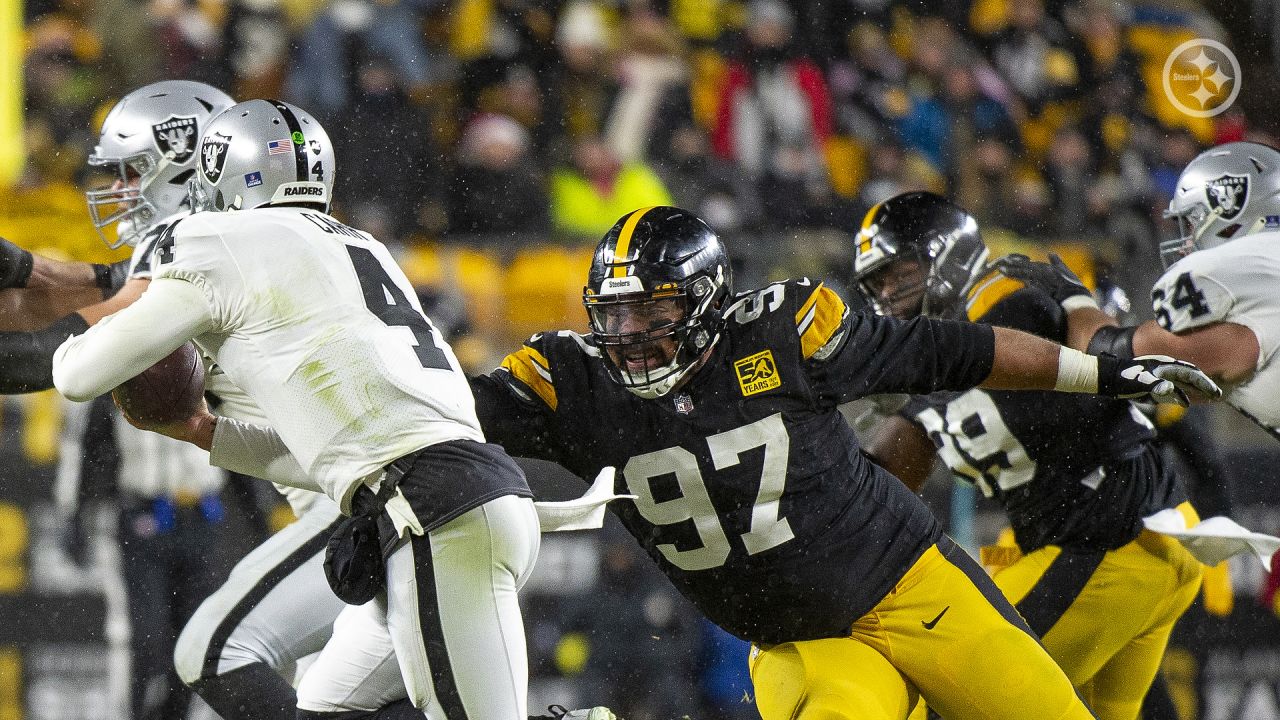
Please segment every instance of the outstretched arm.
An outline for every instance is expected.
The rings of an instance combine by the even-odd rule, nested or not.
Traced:
[[[103,298],[122,284],[127,273],[128,261],[122,261],[111,265],[73,261],[73,262],[60,261],[31,253],[6,239],[0,237],[0,288],[21,288],[66,290],[80,288],[98,288],[103,291]]]

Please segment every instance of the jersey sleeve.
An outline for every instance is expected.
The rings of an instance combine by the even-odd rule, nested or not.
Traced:
[[[1066,325],[1066,315],[1060,305],[1045,291],[995,272],[981,280],[970,294],[965,306],[966,320],[1019,330],[1059,342],[1065,339]]]
[[[1153,309],[1157,323],[1170,332],[1179,333],[1226,320],[1236,301],[1235,296],[1228,287],[1234,284],[1232,274],[1239,275],[1239,283],[1259,282],[1256,278],[1244,277],[1249,268],[1224,266],[1215,262],[1216,256],[1206,253],[1193,253],[1169,268],[1153,287],[1151,294]]]
[[[171,278],[187,281],[198,288],[206,298],[216,329],[226,327],[234,321],[240,303],[247,301],[243,278],[218,229],[217,221],[219,213],[200,213],[182,219],[172,224],[157,239],[151,255],[152,277],[156,279]]]
[[[551,349],[546,335],[535,335],[520,348],[506,357],[498,368],[487,374],[469,378],[476,404],[476,413],[486,440],[503,446],[510,455],[560,461],[554,437],[555,414],[560,404],[548,355]]]
[[[848,331],[850,310],[840,296],[820,282],[808,294],[795,314],[797,332],[800,338],[802,359],[822,361],[831,356],[841,345]],[[797,283],[796,288],[809,288],[809,286]]]

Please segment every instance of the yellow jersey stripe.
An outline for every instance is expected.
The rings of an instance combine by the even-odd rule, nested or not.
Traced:
[[[999,302],[1013,293],[1024,288],[1025,284],[1021,281],[1010,278],[999,273],[995,273],[988,278],[979,283],[971,292],[966,307],[966,317],[971,322],[975,322],[989,311]]]
[[[627,258],[633,233],[641,218],[655,206],[651,206],[635,210],[625,221],[615,244],[614,257],[615,262],[621,261]],[[613,268],[612,277],[626,277],[627,268],[620,266]]]
[[[820,283],[796,314],[797,330],[801,339],[802,358],[808,359],[812,357],[834,337],[839,330],[846,312],[846,306],[836,293]]]
[[[553,412],[557,407],[558,401],[546,358],[536,350],[527,345],[503,359],[501,366],[510,372],[512,376],[533,391]]]

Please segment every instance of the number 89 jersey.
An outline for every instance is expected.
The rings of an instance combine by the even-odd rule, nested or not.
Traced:
[[[413,289],[382,243],[321,213],[293,208],[262,208],[238,212],[202,212],[178,221],[155,246],[153,276],[188,281],[203,292],[213,326],[193,340],[261,409],[292,454],[333,499],[343,505],[360,481],[403,455],[435,443],[464,439],[483,441],[469,388],[453,354],[424,316]]]
[[[1260,350],[1255,374],[1246,382],[1224,388],[1226,401],[1276,434],[1280,434],[1280,366],[1272,362],[1280,345],[1280,296],[1276,293],[1280,282],[1280,232],[1261,232],[1192,253],[1170,266],[1152,289],[1152,300],[1156,321],[1166,330],[1181,333],[1214,323],[1227,322],[1247,326],[1257,338]]]
[[[899,414],[919,424],[937,445],[939,456],[957,478],[977,485],[987,497],[995,498],[1007,513],[1020,547],[1027,553],[1049,544],[1092,549],[1112,549],[1136,537],[1142,516],[1165,508],[1173,490],[1165,473],[1149,473],[1127,462],[1144,452],[1155,433],[1151,424],[1130,402],[1082,394],[974,389],[961,393],[938,393],[912,398]],[[993,271],[975,286],[965,308],[970,321],[1018,329],[1062,343],[1065,335],[1065,317],[1060,307],[1044,292]]]
[[[745,640],[773,643],[847,635],[851,624],[883,598],[916,558],[940,537],[940,528],[921,501],[896,479],[867,460],[836,406],[865,394],[973,386],[989,373],[993,350],[992,331],[979,326],[921,320],[909,324],[849,311],[834,292],[806,281],[788,281],[742,296],[726,310],[726,325],[706,364],[680,390],[653,400],[640,399],[611,379],[593,342],[569,331],[536,336],[492,374],[472,380],[484,433],[512,454],[555,461],[587,479],[609,464],[618,468],[617,491],[637,495],[637,500],[611,502],[610,507],[672,581],[711,620]]]

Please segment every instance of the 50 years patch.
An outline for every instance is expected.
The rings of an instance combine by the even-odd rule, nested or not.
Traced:
[[[781,386],[781,380],[777,367],[770,350],[765,350],[733,362],[735,371],[743,396],[749,396],[770,390]]]

